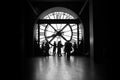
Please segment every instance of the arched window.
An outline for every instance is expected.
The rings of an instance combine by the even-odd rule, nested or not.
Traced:
[[[34,37],[37,41],[38,39],[38,28],[39,26],[40,37],[39,35],[40,40],[39,38],[40,42],[39,40],[40,44],[40,48],[43,42],[46,42],[44,43],[49,42],[50,48],[51,46],[50,53],[51,55],[52,53],[52,51],[54,42],[58,43],[58,41],[61,41],[63,45],[64,45],[66,41],[70,41],[72,43],[76,42],[77,44],[78,39],[78,35],[77,30],[78,32],[77,28],[78,29],[77,27],[80,27],[79,28],[79,40],[82,40],[83,36],[83,24],[81,23],[80,22],[79,26],[76,24],[73,23],[69,24],[64,23],[50,24],[37,24],[37,23],[36,21],[34,28]],[[61,7],[53,7],[55,8],[51,8],[45,11],[39,16],[37,20],[41,19],[44,20],[64,20],[62,19],[66,20],[66,19],[70,20],[74,20],[79,18],[74,12],[69,9]],[[64,48],[64,46],[62,49],[62,53]]]

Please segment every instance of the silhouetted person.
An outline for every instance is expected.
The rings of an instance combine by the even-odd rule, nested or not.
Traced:
[[[44,55],[45,55],[45,43],[43,41],[41,48],[41,54]]]
[[[79,45],[79,51],[80,55],[83,55],[83,40],[81,40],[81,43]]]
[[[77,53],[77,45],[75,41],[73,46],[74,50],[73,55],[76,55]]]
[[[35,56],[36,56],[38,52],[38,47],[39,49],[37,41],[34,41],[34,48]]]
[[[64,53],[65,56],[67,53],[67,42],[65,42]]]
[[[60,40],[58,43],[58,53],[57,51],[58,55],[58,56],[62,56],[61,52],[61,48],[64,46],[60,43],[62,42]]]
[[[65,50],[68,56],[69,56],[71,51],[72,51],[72,43],[69,42],[71,41],[67,41],[65,44],[65,48],[64,52]]]
[[[46,42],[45,47],[45,55],[48,56],[49,55],[49,51],[50,47],[48,42]]]
[[[39,44],[39,51],[38,56],[41,56],[42,55],[41,52],[42,49]]]
[[[53,51],[53,55],[57,54],[56,53],[56,42],[54,41]]]

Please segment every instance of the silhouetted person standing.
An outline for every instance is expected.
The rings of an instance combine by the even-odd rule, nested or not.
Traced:
[[[64,46],[60,43],[62,42],[60,40],[58,43],[58,53],[57,51],[58,55],[58,56],[62,56],[61,52],[61,48]]]
[[[65,42],[64,53],[65,56],[67,53],[67,42]]]
[[[67,41],[65,44],[65,50],[68,56],[69,56],[71,51],[72,51],[72,43],[69,42],[71,41]]]
[[[39,52],[39,46],[37,42],[38,41],[34,41],[34,47],[35,57]]]
[[[43,56],[45,52],[44,48],[45,46],[44,45],[44,41],[41,46],[41,53]]]
[[[57,54],[56,53],[56,42],[54,41],[53,51],[53,55]]]
[[[73,46],[74,50],[73,55],[76,55],[77,53],[77,45],[75,41]]]
[[[48,42],[46,42],[45,47],[45,53],[46,51],[45,55],[48,56],[49,56],[49,51],[50,47]]]
[[[83,40],[81,40],[81,43],[79,45],[79,51],[80,55],[83,55],[83,48],[84,50],[83,45]]]

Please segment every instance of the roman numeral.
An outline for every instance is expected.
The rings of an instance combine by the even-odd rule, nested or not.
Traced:
[[[77,36],[77,32],[73,32],[73,36]]]
[[[62,15],[60,11],[59,13],[59,18],[60,20]]]
[[[40,32],[40,36],[44,36],[44,32]]]
[[[75,39],[72,39],[70,42],[72,43],[77,42]]]
[[[57,11],[56,13],[56,18],[57,20],[59,15]]]

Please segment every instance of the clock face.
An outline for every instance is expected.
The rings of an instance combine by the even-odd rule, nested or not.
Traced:
[[[60,23],[56,24],[35,24],[35,29],[34,31],[35,39],[38,40],[38,26],[40,30],[39,29],[40,37],[39,35],[40,41],[40,48],[43,42],[45,42],[43,43],[49,42],[50,47],[51,47],[49,51],[50,51],[50,55],[51,53],[52,55],[53,47],[54,42],[58,43],[58,41],[62,41],[60,42],[64,45],[66,41],[69,41],[73,44],[75,41],[77,44],[77,39],[78,37],[77,32],[77,28],[78,26],[79,28],[79,40],[81,40],[83,35],[83,25],[81,24],[79,24],[79,26],[76,25],[78,24],[58,24]],[[43,16],[42,19],[73,19],[77,18],[75,16],[68,13],[68,10],[67,12],[65,11],[53,11]],[[64,47],[63,47],[61,51],[62,51],[63,54],[64,50],[63,52]]]

